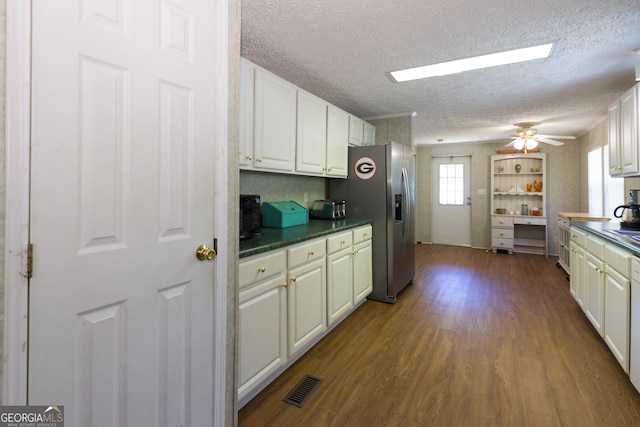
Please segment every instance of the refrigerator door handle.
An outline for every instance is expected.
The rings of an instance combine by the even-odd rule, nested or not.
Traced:
[[[410,217],[411,213],[410,208],[410,194],[408,178],[408,173],[406,168],[402,168],[402,180],[404,204],[403,208],[405,213],[404,213],[403,236],[403,241],[407,241],[408,228],[410,221]]]

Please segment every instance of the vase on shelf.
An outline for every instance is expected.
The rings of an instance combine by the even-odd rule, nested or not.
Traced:
[[[521,165],[520,164],[516,164],[515,167],[515,169],[516,173],[520,173],[521,169]]]

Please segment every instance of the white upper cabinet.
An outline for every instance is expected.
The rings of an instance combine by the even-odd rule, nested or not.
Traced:
[[[349,133],[349,145],[359,146],[363,145],[364,125],[364,121],[350,114]]]
[[[364,122],[363,137],[363,145],[375,145],[375,133],[376,129],[375,126],[367,122]]]
[[[240,167],[252,167],[253,163],[254,127],[254,82],[255,66],[250,62],[241,57],[240,64],[240,91],[239,106],[240,110],[239,123],[239,163]]]
[[[258,67],[255,72],[254,161],[253,165],[257,169],[262,169],[293,172],[295,163],[296,117],[296,87],[284,80]]]
[[[322,175],[326,169],[327,114],[327,102],[305,91],[298,90],[297,119],[296,162],[296,171],[313,174]]]
[[[348,174],[348,145],[374,145],[376,127],[332,105],[318,97],[295,86],[245,59],[241,57],[240,68],[239,168],[248,170],[317,176],[332,178],[345,178]]]
[[[326,175],[333,177],[347,177],[348,173],[348,152],[349,130],[349,113],[329,104],[327,114],[327,149],[326,156],[327,166]]]
[[[638,105],[640,85],[636,85],[623,94],[624,95],[610,105],[608,112],[609,120],[609,172],[611,176],[636,176],[640,174],[640,152],[639,148],[640,142],[638,128],[639,115],[638,114]]]

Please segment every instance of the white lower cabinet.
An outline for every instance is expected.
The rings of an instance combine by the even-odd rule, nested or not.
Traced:
[[[494,252],[498,249],[503,249],[509,251],[509,253],[513,253],[513,217],[509,217],[502,215],[491,215],[492,237],[492,249]]]
[[[571,264],[570,272],[570,293],[578,303],[580,307],[584,309],[584,300],[583,302],[584,288],[585,267],[586,260],[585,253],[585,249],[576,242],[573,239],[570,244],[570,266]]]
[[[589,234],[586,238],[586,246],[583,292],[583,309],[587,317],[601,336],[604,336],[604,296],[605,276],[604,251],[605,241]]]
[[[328,274],[327,281],[328,307],[328,321],[330,326],[370,294],[373,288],[372,271],[372,253],[371,240],[372,230],[371,225],[355,229],[351,232],[341,234],[331,238],[327,239],[327,250],[328,254],[327,261]]]
[[[324,335],[328,332],[328,325],[335,325],[372,291],[371,226],[367,225],[350,230],[307,241],[281,249],[241,259],[239,266],[239,376],[238,401],[240,408]]]
[[[586,255],[585,266],[585,279],[584,288],[585,292],[584,305],[585,314],[600,335],[604,337],[604,307],[605,273],[604,262],[590,253]]]
[[[594,327],[603,338],[605,342],[626,373],[629,373],[630,341],[630,306],[631,296],[630,292],[631,260],[631,252],[607,241],[571,226],[570,261],[570,291]]]
[[[326,264],[324,257],[322,259],[289,271],[288,302],[288,350],[289,358],[293,355],[326,329],[327,325],[326,316]]]
[[[352,232],[350,231],[327,238],[327,275],[328,323],[332,324],[353,307],[353,260],[354,252],[352,246]]]
[[[364,226],[353,231],[354,254],[353,255],[353,299],[355,304],[365,299],[373,291],[372,262],[372,226]]]
[[[629,373],[629,344],[630,322],[630,267],[631,253],[607,243],[605,247],[605,296],[604,340],[626,373]]]
[[[239,379],[238,396],[241,400],[249,391],[273,373],[287,361],[286,333],[286,251],[280,250],[258,258],[250,259],[240,264],[239,320],[238,331],[239,349]]]

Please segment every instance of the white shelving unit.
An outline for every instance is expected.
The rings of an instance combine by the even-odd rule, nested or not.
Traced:
[[[520,252],[548,255],[547,241],[546,196],[546,153],[519,153],[513,154],[491,155],[491,203],[492,251],[504,250],[509,253]],[[504,213],[498,213],[499,209],[503,209]]]

